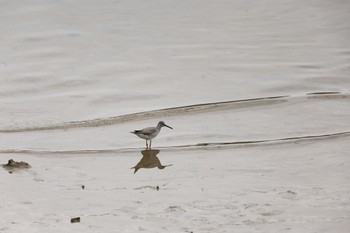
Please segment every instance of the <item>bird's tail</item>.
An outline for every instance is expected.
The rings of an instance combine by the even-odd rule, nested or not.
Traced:
[[[135,131],[131,131],[130,133],[136,134],[141,131],[139,130],[133,130]]]

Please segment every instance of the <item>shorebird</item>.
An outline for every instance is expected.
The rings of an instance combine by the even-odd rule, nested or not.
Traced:
[[[146,140],[146,149],[151,149],[151,145],[152,139],[156,137],[159,133],[162,127],[167,127],[171,129],[173,129],[173,128],[167,125],[162,121],[160,121],[157,125],[156,127],[149,127],[139,130],[134,130],[133,132],[129,132],[136,135],[141,138]],[[149,144],[148,146],[148,141],[150,141]]]

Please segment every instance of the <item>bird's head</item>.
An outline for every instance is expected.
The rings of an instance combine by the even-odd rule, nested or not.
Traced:
[[[167,127],[171,129],[173,129],[173,128],[167,125],[166,125],[164,121],[160,121],[158,124],[158,126],[163,127]]]

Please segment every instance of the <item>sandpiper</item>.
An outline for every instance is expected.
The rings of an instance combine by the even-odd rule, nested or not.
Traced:
[[[160,121],[157,125],[156,127],[149,127],[139,130],[134,130],[132,133],[136,135],[141,138],[146,140],[146,149],[151,149],[151,145],[152,139],[156,137],[159,133],[162,127],[167,127],[171,129],[173,129],[173,128],[167,125],[162,121]],[[148,141],[150,141],[149,144],[148,146]]]

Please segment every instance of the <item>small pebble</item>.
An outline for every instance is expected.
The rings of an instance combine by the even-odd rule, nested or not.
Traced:
[[[76,218],[71,218],[71,223],[76,223],[80,222],[80,217],[74,217]]]

